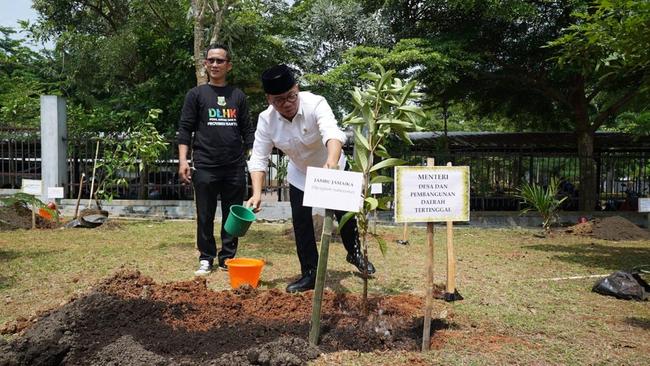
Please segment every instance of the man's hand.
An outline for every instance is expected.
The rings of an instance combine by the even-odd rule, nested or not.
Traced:
[[[180,182],[184,184],[188,184],[191,183],[191,169],[189,163],[186,161],[180,161],[179,164],[179,172],[178,170]]]
[[[329,139],[326,144],[328,154],[327,155],[327,159],[324,168],[333,169],[339,169],[338,163],[341,156],[342,148],[342,143],[335,139]]]
[[[252,207],[254,211],[252,212],[257,213],[261,211],[260,205],[261,207],[261,197],[256,195],[254,195],[245,203],[245,207]]]

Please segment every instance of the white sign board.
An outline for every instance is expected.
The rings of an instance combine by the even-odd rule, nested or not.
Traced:
[[[638,198],[638,212],[650,212],[650,198]]]
[[[457,221],[469,221],[469,166],[423,166],[411,167],[401,166],[395,168],[395,222],[434,222]]]
[[[47,197],[56,199],[57,198],[63,198],[64,196],[64,188],[62,187],[48,187],[47,192]]]
[[[371,194],[382,194],[382,184],[380,183],[375,183],[371,184]]]
[[[315,207],[353,212],[359,212],[362,206],[362,195],[363,175],[359,172],[354,172],[312,167],[308,167],[306,176],[305,189],[303,201],[303,206]]]
[[[28,194],[35,195],[41,195],[42,193],[42,181],[40,180],[22,179],[22,184],[21,191]]]

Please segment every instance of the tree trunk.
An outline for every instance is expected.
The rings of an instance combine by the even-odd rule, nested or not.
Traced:
[[[594,132],[582,130],[577,132],[578,152],[580,172],[579,201],[579,209],[583,211],[590,211],[595,209],[597,201],[597,196],[596,163],[593,156],[594,144]]]
[[[143,200],[148,198],[148,182],[149,184],[148,175],[149,177],[148,170],[148,165],[143,162],[142,161],[143,166],[141,170],[140,171],[140,183],[138,193],[138,199]]]
[[[588,114],[589,103],[585,95],[585,83],[582,75],[576,75],[574,79],[574,86],[569,95],[569,103],[573,108],[575,121],[580,173],[579,202],[579,209],[583,211],[590,211],[595,210],[597,199],[596,163],[593,156],[594,148],[594,137],[597,126],[592,125]]]
[[[203,62],[203,53],[205,45],[204,20],[204,15],[206,7],[206,0],[191,0],[191,7],[194,20],[194,25],[193,29],[194,37],[194,55],[195,73],[198,86],[207,83],[207,74]]]
[[[223,1],[222,5],[219,4],[219,0],[212,0],[212,4],[211,9],[213,19],[213,23],[211,26],[210,44],[214,44],[219,42],[220,38],[220,33],[224,18],[224,11],[229,5],[229,1]]]

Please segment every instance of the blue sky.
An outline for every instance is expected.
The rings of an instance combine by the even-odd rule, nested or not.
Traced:
[[[18,27],[18,19],[35,21],[37,17],[37,12],[31,8],[32,4],[32,0],[0,0],[0,25],[16,28]]]
[[[32,0],[0,0],[0,25],[13,28],[17,31],[19,29],[18,20],[29,20],[32,22],[36,21],[38,14],[32,7]],[[36,49],[40,49],[41,47],[30,45],[31,48]],[[46,47],[51,48],[54,46],[50,44]]]

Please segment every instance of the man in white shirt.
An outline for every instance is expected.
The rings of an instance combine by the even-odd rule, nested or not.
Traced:
[[[285,65],[276,65],[262,73],[262,83],[270,106],[259,115],[252,153],[248,165],[252,181],[253,196],[247,201],[247,205],[253,207],[255,212],[260,212],[262,187],[265,179],[265,173],[272,150],[274,146],[283,151],[289,158],[287,179],[290,185],[290,199],[297,252],[301,266],[302,277],[287,286],[287,292],[301,292],[314,288],[318,256],[312,218],[312,209],[302,205],[307,167],[343,168],[346,163],[341,149],[346,139],[344,132],[339,129],[333,113],[325,98],[308,92],[300,92],[292,71]],[[341,237],[348,254],[346,260],[363,273],[364,261],[361,253],[356,220],[350,219],[341,230]],[[374,273],[376,268],[369,261],[366,267],[368,275]],[[345,212],[335,211],[336,216],[339,221]]]

